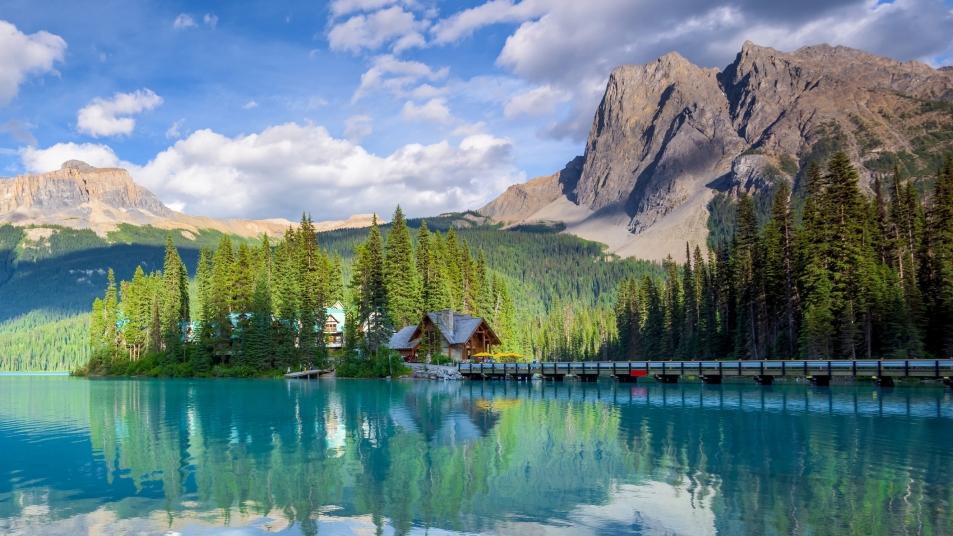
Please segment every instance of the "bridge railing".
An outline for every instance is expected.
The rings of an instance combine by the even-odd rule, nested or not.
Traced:
[[[560,362],[524,363],[459,363],[458,368],[461,373],[467,375],[525,375],[537,373],[544,375],[577,375],[581,376],[600,375],[703,376],[843,376],[866,377],[930,377],[937,378],[953,376],[953,359],[939,360],[916,359],[912,360],[842,360],[814,361],[810,360],[707,361]]]

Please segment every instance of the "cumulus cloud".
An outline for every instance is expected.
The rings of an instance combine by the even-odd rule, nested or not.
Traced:
[[[333,26],[328,34],[329,45],[332,50],[358,52],[362,49],[377,50],[388,42],[395,53],[412,47],[425,45],[425,40],[421,32],[429,24],[425,21],[418,21],[413,14],[396,5],[368,14],[359,14]]]
[[[549,85],[545,85],[513,97],[506,105],[504,109],[504,116],[508,119],[512,119],[522,114],[531,117],[536,117],[553,112],[558,104],[569,100],[573,97],[569,92]]]
[[[80,144],[70,143],[60,143],[46,149],[39,149],[32,147],[24,148],[19,151],[22,163],[27,170],[36,173],[42,173],[59,169],[64,162],[74,159],[83,161],[95,167],[122,167],[132,170],[139,169],[130,163],[121,161],[109,146],[89,143]]]
[[[9,133],[16,141],[27,144],[31,146],[35,146],[37,141],[30,131],[34,126],[20,121],[16,119],[11,119],[0,126],[0,133]]]
[[[374,58],[372,65],[361,77],[361,83],[352,98],[352,103],[367,95],[376,91],[387,91],[398,97],[402,97],[406,94],[405,87],[414,84],[423,79],[433,81],[445,78],[449,72],[449,68],[443,68],[436,70],[421,62],[400,60],[391,55],[382,55]]]
[[[203,20],[206,25],[214,29],[216,28],[219,20],[218,16],[212,13],[208,13],[204,15]]]
[[[120,116],[128,116],[140,113],[145,110],[151,110],[162,104],[163,99],[147,88],[131,93],[116,93],[113,98],[108,100],[97,98],[78,112],[77,129],[94,137],[131,134],[135,126],[135,120],[130,117],[116,117]]]
[[[409,144],[382,158],[352,142],[331,137],[324,127],[291,123],[268,128],[260,133],[232,138],[207,130],[195,131],[140,167],[121,161],[107,145],[62,143],[43,150],[28,148],[20,151],[23,166],[36,172],[59,168],[62,162],[76,157],[98,167],[122,166],[128,168],[135,179],[158,195],[166,204],[180,204],[187,213],[218,217],[296,217],[303,211],[310,211],[316,220],[341,219],[355,213],[390,213],[398,202],[409,215],[424,216],[479,206],[501,189],[525,178],[512,166],[511,141],[481,133],[466,137],[456,146],[444,141],[429,145]]]
[[[446,105],[446,99],[442,98],[434,98],[422,105],[417,105],[410,101],[406,102],[402,109],[401,114],[403,119],[409,121],[421,121],[445,124],[451,121],[451,113],[449,109]]]
[[[253,100],[246,103],[246,104],[242,106],[243,109],[248,110],[254,108],[258,106],[258,103]]]
[[[510,0],[492,0],[484,4],[455,14],[435,24],[431,31],[434,35],[435,42],[440,44],[453,42],[468,36],[481,27],[492,24],[508,22],[522,22],[542,15],[548,11],[551,7],[548,2],[537,0],[523,0],[517,4]]]
[[[530,85],[549,88],[548,101],[543,91],[514,98],[503,108],[508,117],[522,113],[533,116],[532,110],[543,110],[542,115],[555,113],[553,95],[571,102],[570,109],[546,135],[584,140],[611,69],[625,63],[645,63],[674,50],[701,66],[722,67],[731,62],[745,40],[787,51],[817,43],[843,44],[900,60],[917,59],[933,63],[953,52],[953,12],[940,0],[901,0],[878,2],[871,0],[808,0],[794,4],[785,0],[645,0],[640,2],[553,0],[491,0],[472,8],[462,10],[434,23],[429,31],[435,44],[455,43],[483,27],[498,23],[518,24],[497,57],[497,64]]]
[[[56,73],[53,67],[54,63],[63,59],[67,44],[61,37],[42,31],[27,35],[18,30],[13,24],[0,20],[0,105],[4,105],[17,96],[21,84],[28,76],[46,73]]]
[[[366,136],[371,134],[373,130],[371,123],[372,119],[369,115],[357,115],[349,118],[345,121],[345,129],[344,134],[347,139],[356,143]]]
[[[173,29],[184,29],[190,27],[195,27],[198,25],[190,14],[182,13],[176,17],[173,23]]]

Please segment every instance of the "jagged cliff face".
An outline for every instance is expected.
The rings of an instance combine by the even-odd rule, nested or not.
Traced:
[[[713,178],[728,171],[731,158],[742,150],[743,144],[732,124],[728,103],[718,83],[716,70],[698,68],[676,53],[670,53],[655,62],[640,66],[623,66],[614,70],[610,76],[605,96],[597,111],[586,148],[586,162],[577,190],[578,202],[599,210],[614,204],[631,216],[630,229],[637,233],[642,232],[684,202]]]
[[[168,229],[179,229],[186,232],[211,229],[240,236],[255,237],[264,233],[279,237],[293,223],[284,219],[255,220],[235,219],[222,220],[179,213],[168,208],[146,188],[136,183],[126,170],[115,168],[95,168],[83,162],[72,160],[63,164],[61,169],[41,174],[28,174],[10,178],[0,178],[0,224],[9,223],[20,226],[54,224],[83,229],[92,229],[102,236],[114,230],[121,224],[148,225]],[[349,227],[365,227],[371,224],[372,215],[357,215],[343,221],[316,223],[318,231]]]
[[[935,69],[915,61],[901,63],[853,49],[818,45],[787,53],[746,42],[733,63],[724,70],[698,68],[674,52],[641,66],[625,65],[613,70],[591,128],[575,198],[561,197],[551,180],[535,179],[551,189],[535,194],[538,199],[554,198],[550,206],[540,207],[524,219],[566,220],[572,233],[609,243],[610,251],[649,258],[684,257],[685,242],[704,244],[707,204],[716,191],[759,193],[782,180],[791,182],[808,161],[822,159],[835,150],[847,150],[865,182],[899,162],[909,174],[925,174],[940,154],[953,148],[953,68]]]

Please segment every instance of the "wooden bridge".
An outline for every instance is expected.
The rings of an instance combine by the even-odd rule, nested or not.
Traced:
[[[775,377],[803,377],[818,385],[829,385],[831,377],[858,377],[873,378],[881,386],[892,386],[894,377],[943,379],[948,385],[953,386],[953,360],[909,360],[753,361],[659,361],[637,362],[563,362],[527,363],[460,363],[457,368],[465,378],[476,380],[507,379],[527,380],[538,374],[547,380],[562,381],[568,376],[587,382],[597,381],[600,376],[613,378],[621,382],[645,381],[651,378],[662,383],[676,383],[679,378],[698,377],[705,383],[717,384],[727,377],[749,377],[761,384],[771,384]]]

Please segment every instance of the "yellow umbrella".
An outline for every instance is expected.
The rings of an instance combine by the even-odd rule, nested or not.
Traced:
[[[473,354],[473,357],[491,357],[495,354],[493,354],[486,352],[481,352],[479,353]]]

